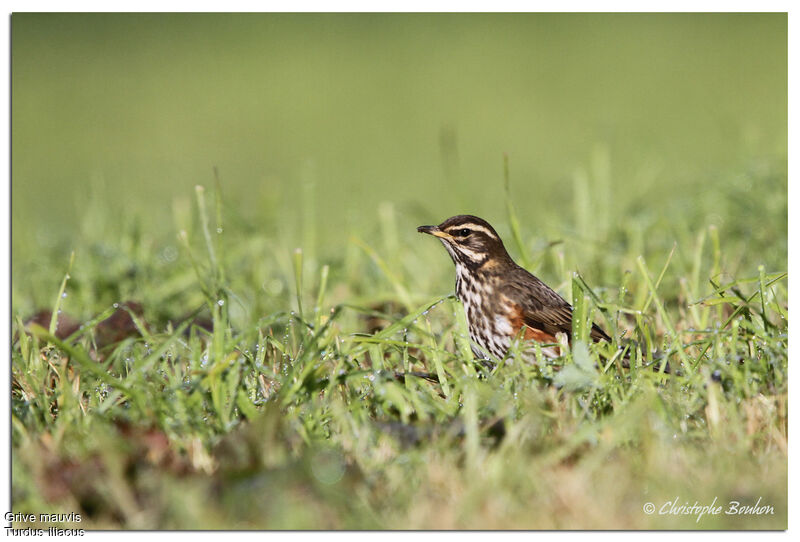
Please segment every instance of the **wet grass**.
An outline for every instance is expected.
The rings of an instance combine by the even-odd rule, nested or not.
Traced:
[[[98,242],[64,265],[64,280],[52,290],[52,316],[26,326],[17,314],[12,352],[13,510],[81,512],[84,528],[784,528],[786,524],[787,405],[786,272],[752,254],[731,276],[728,255],[745,247],[713,226],[697,228],[667,251],[596,254],[593,265],[607,265],[619,280],[591,286],[577,273],[562,243],[531,250],[536,240],[509,202],[507,222],[520,228],[518,247],[578,309],[576,337],[592,318],[616,337],[613,345],[576,343],[563,358],[522,365],[510,359],[490,370],[472,360],[461,305],[447,292],[452,268],[442,250],[401,223],[392,209],[384,209],[382,235],[350,240],[344,258],[325,263],[228,226],[218,184],[210,193],[198,186],[192,228],[179,232],[181,251],[168,266],[146,232],[123,231],[124,240],[113,248]],[[774,515],[646,515],[644,503],[709,504],[714,500],[773,505]],[[140,305],[111,303],[97,315],[76,314],[82,325],[62,330],[69,298],[91,296],[97,301],[141,289]],[[112,259],[135,261],[135,271],[117,277],[111,293],[96,290],[109,281],[98,254],[117,249]],[[662,225],[657,220],[640,231],[610,231],[610,246],[637,246],[625,237],[656,235]],[[634,368],[622,369],[616,346],[633,346]],[[639,366],[669,360],[673,376]],[[280,303],[266,294],[279,289]]]

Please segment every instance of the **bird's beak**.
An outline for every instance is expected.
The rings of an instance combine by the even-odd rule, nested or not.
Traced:
[[[429,234],[440,238],[449,239],[453,237],[445,232],[439,229],[438,226],[427,225],[425,226],[421,226],[417,228],[417,232]]]

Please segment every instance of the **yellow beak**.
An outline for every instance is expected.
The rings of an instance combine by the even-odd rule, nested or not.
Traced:
[[[451,235],[441,230],[436,226],[426,225],[428,226],[421,226],[417,228],[417,232],[429,234],[437,237],[447,239],[451,239],[452,237]]]

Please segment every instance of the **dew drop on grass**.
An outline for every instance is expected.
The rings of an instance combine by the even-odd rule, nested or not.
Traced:
[[[68,294],[66,293],[68,292],[63,292],[61,297],[64,298],[66,298]]]
[[[219,306],[223,306],[225,303],[225,301],[221,299],[217,301],[217,303]]]

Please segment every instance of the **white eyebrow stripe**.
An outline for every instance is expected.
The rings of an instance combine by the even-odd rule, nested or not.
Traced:
[[[448,234],[452,231],[466,228],[484,233],[491,238],[498,239],[497,235],[487,228],[481,225],[472,223],[465,223],[467,224],[462,224],[448,228]]]

